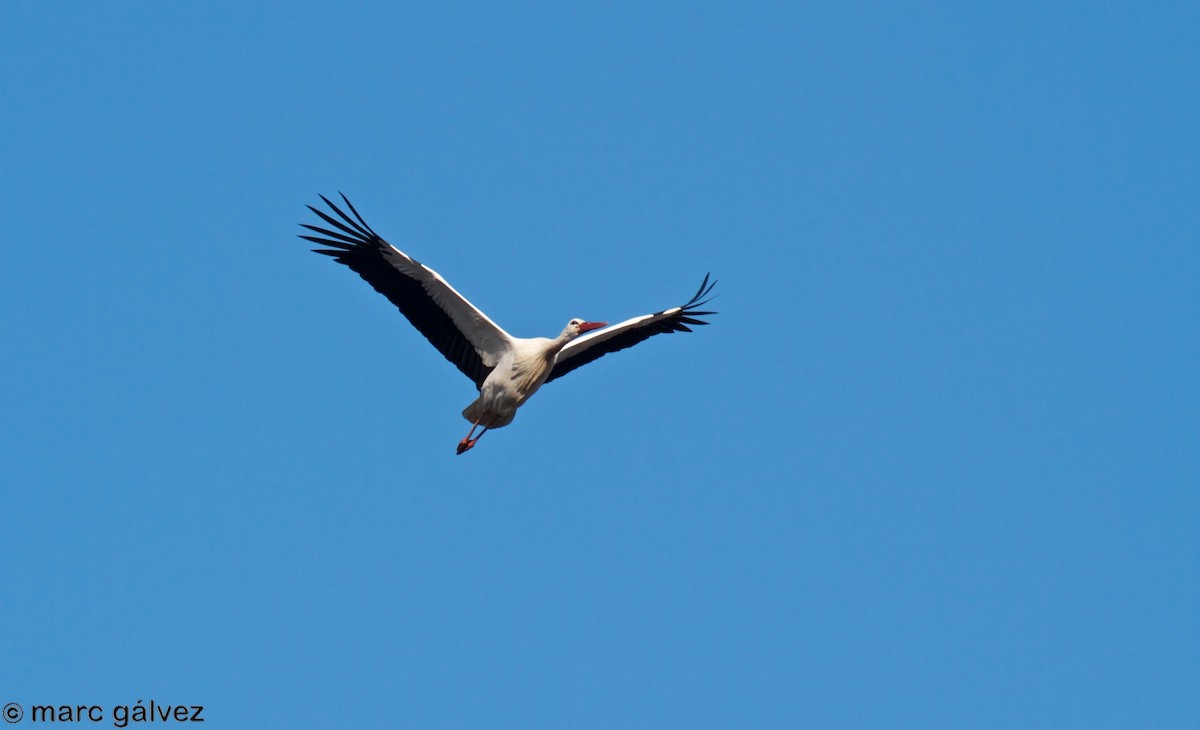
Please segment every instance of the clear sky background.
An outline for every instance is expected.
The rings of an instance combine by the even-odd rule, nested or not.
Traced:
[[[0,38],[2,241],[0,248],[0,630],[0,702],[35,704],[203,703],[209,727],[618,728],[1194,728],[1200,725],[1200,133],[1200,4],[1176,3],[502,3],[7,3]],[[379,294],[296,238],[308,204],[342,190],[383,236],[437,270],[514,335],[555,335],[571,316],[613,321],[685,302],[708,270],[720,278],[712,327],[661,337],[581,369],[541,390],[510,425],[456,458],[473,389]]]

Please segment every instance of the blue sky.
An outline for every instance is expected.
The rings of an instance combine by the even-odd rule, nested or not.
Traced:
[[[212,727],[612,728],[617,727],[1185,728],[1200,725],[1200,291],[1199,6],[1170,3],[750,3],[470,4],[7,4],[0,45],[3,194],[0,547],[0,701],[23,704],[203,704]],[[295,237],[309,203],[342,190],[380,234],[438,271],[514,335],[554,335],[571,316],[612,321],[684,302],[708,270],[720,278],[714,324],[694,334],[665,336],[583,368],[541,390],[512,424],[456,458],[473,388],[377,293]]]

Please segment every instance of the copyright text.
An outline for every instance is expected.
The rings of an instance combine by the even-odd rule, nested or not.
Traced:
[[[59,705],[37,704],[28,707],[28,722],[51,725],[81,723],[99,723],[111,719],[112,727],[125,728],[132,723],[155,722],[205,722],[203,705],[161,704],[152,699],[147,703],[140,699],[132,704],[120,704],[107,708],[94,704]],[[16,702],[8,702],[0,712],[0,716],[7,724],[16,724],[27,718],[25,708]]]

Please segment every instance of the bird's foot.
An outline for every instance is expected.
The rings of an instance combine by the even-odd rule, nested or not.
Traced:
[[[471,439],[465,438],[457,445],[457,454],[460,455],[473,447],[478,439]]]

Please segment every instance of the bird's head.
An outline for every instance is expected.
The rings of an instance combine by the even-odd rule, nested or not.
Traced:
[[[583,320],[579,318],[572,318],[567,325],[565,331],[569,338],[573,338],[589,331],[605,327],[609,323],[603,322],[591,322]]]

